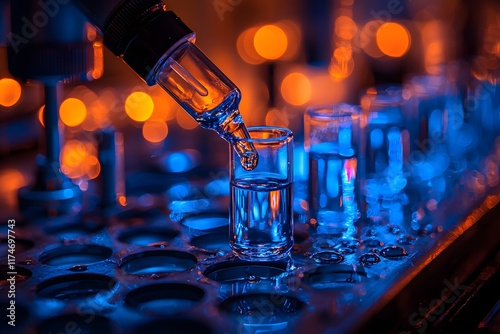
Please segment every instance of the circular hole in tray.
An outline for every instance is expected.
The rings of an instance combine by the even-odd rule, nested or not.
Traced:
[[[93,314],[64,314],[62,315],[46,319],[39,324],[37,332],[38,334],[73,333],[83,334],[104,333],[111,333],[112,331],[111,320],[105,317]]]
[[[299,312],[307,305],[297,298],[292,296],[282,294],[270,293],[257,293],[255,294],[247,294],[237,295],[227,298],[218,305],[219,309],[233,316],[234,325],[239,326],[243,325],[246,329],[251,329],[251,333],[288,333],[293,332],[290,323],[297,317]]]
[[[229,245],[229,239],[227,231],[226,233],[210,233],[198,236],[191,239],[190,243],[191,245],[200,249],[211,251],[216,251],[221,250],[231,252],[231,249]]]
[[[329,289],[350,286],[355,283],[359,283],[368,277],[364,268],[354,267],[350,265],[338,264],[331,264],[333,265],[320,266],[312,270],[305,272],[302,280],[315,289]]]
[[[125,299],[125,304],[130,307],[148,315],[158,316],[162,316],[174,314],[192,307],[201,301],[205,295],[204,290],[196,286],[187,284],[177,283],[163,283],[143,286],[129,292]]]
[[[210,266],[204,271],[204,275],[208,278],[221,283],[230,283],[242,281],[252,281],[266,279],[273,279],[286,273],[287,265],[285,262],[256,262],[237,261],[233,262],[223,262]]]
[[[11,240],[15,240],[15,254],[18,254],[29,250],[34,247],[34,242],[30,240],[22,239],[20,239],[16,237],[16,238]],[[9,248],[8,240],[7,238],[3,238],[1,239],[0,240],[0,253],[3,257],[5,254],[9,254],[8,250],[13,248]]]
[[[116,284],[116,282],[113,278],[99,274],[83,273],[85,274],[76,274],[60,276],[49,279],[39,284],[37,289],[37,293],[40,297],[64,300],[70,300],[81,299],[93,296],[99,293],[112,290]]]
[[[119,267],[126,273],[136,275],[148,275],[164,273],[173,273],[187,270],[195,266],[197,262],[197,260],[195,256],[189,253],[172,250],[152,250],[133,254],[125,257]]]
[[[117,239],[125,243],[142,246],[146,246],[161,242],[168,242],[174,239],[179,235],[179,231],[167,228],[161,227],[140,227],[128,229],[120,234]]]
[[[103,246],[90,244],[85,245],[75,244],[73,245],[68,245],[60,246],[47,250],[40,256],[39,261],[44,264],[55,266],[89,264],[105,260],[109,258],[112,254],[112,249]]]
[[[0,265],[0,286],[6,285],[10,285],[11,280],[10,279],[14,278],[15,284],[19,283],[28,279],[32,276],[32,272],[28,269],[19,266],[15,266],[12,269],[10,265]]]
[[[137,328],[133,333],[136,334],[165,334],[167,328],[169,334],[178,334],[195,333],[212,334],[213,330],[207,325],[195,319],[183,318],[176,317],[176,318],[167,319],[163,319],[150,322]]]
[[[226,231],[229,224],[229,215],[226,213],[206,213],[190,216],[182,220],[182,224],[187,227],[191,229],[202,231],[207,231],[214,230],[218,229]]]

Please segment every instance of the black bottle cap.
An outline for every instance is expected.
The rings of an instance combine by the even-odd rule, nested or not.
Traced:
[[[169,49],[187,39],[194,37],[194,32],[188,27],[171,11],[167,11],[163,2],[156,0],[131,0],[123,3],[121,7],[117,9],[108,21],[104,29],[104,44],[116,55],[122,57],[126,63],[150,85],[154,84],[153,80],[148,78],[151,71]]]
[[[129,43],[123,55],[124,61],[150,85],[155,84],[154,79],[150,76],[150,72],[161,59],[166,56],[167,51],[182,43],[187,40],[193,40],[195,35],[172,11],[167,11],[156,17],[145,25],[138,31],[136,35]]]

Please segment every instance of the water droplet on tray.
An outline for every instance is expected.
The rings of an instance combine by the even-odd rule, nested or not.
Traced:
[[[165,241],[158,241],[160,242],[156,242],[148,244],[147,246],[163,248],[165,248],[169,246],[169,243]]]
[[[367,253],[360,256],[359,261],[360,265],[365,266],[370,266],[379,262],[380,262],[380,258],[377,254],[373,253]]]
[[[245,280],[249,283],[253,284],[257,283],[261,281],[261,278],[255,275],[251,275],[245,278]]]
[[[381,256],[393,260],[397,260],[402,258],[403,257],[408,255],[405,249],[399,246],[389,246],[387,247],[386,247],[380,251]]]
[[[69,270],[75,272],[82,272],[87,270],[89,268],[85,265],[75,265],[68,269]]]
[[[363,241],[363,244],[367,247],[373,248],[375,247],[379,247],[383,245],[383,244],[380,240],[372,238],[371,238]]]
[[[415,243],[416,239],[417,238],[411,235],[407,234],[403,236],[398,238],[397,241],[399,244],[404,245],[411,245]]]
[[[346,255],[350,255],[355,253],[355,250],[351,248],[343,247],[339,247],[335,249],[337,250],[336,251],[340,253],[341,254]]]
[[[313,255],[312,254],[312,258],[316,263],[325,264],[336,264],[341,262],[345,259],[344,258],[340,253],[333,251],[323,251],[325,252],[320,252]]]

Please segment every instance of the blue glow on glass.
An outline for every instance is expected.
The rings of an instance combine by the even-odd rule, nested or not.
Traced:
[[[375,128],[377,129],[373,129],[370,133],[370,142],[372,149],[376,150],[382,147],[384,137],[383,133],[381,129]]]
[[[185,172],[193,168],[193,162],[190,156],[184,152],[174,152],[170,154],[166,160],[166,164],[167,170],[172,172],[177,173]]]

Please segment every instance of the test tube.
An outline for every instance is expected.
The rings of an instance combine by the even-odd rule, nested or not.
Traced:
[[[362,116],[358,107],[343,103],[313,107],[307,109],[304,117],[305,149],[309,154],[309,168],[308,199],[312,225],[315,225],[317,234],[354,234],[355,230],[353,223],[359,218],[358,196],[358,162],[360,150],[359,142]]]
[[[366,178],[361,181],[366,209],[366,215],[374,221],[388,220],[392,223],[400,224],[403,219],[401,207],[407,204],[408,200],[405,191],[407,183],[406,163],[408,162],[410,133],[405,127],[405,118],[403,114],[403,106],[406,102],[402,87],[396,86],[379,86],[368,88],[361,97],[361,107],[366,118],[365,143],[366,150],[364,155],[366,159],[364,162]]]
[[[230,245],[235,255],[244,260],[261,261],[266,261],[282,259],[288,256],[293,244],[293,202],[292,197],[293,135],[290,129],[275,127],[264,126],[247,128],[251,138],[242,138],[238,139],[254,146],[259,156],[257,166],[252,170],[247,170],[241,166],[240,159],[235,149],[230,148]]]

